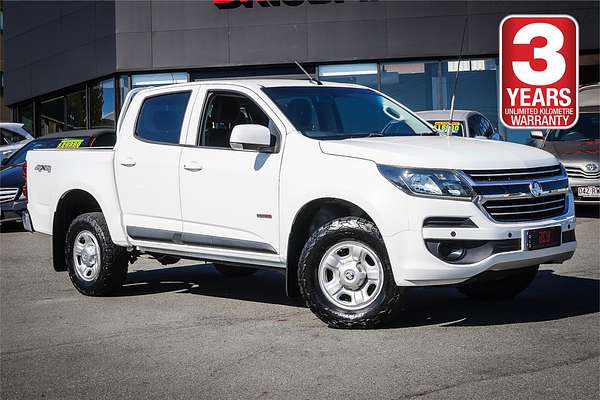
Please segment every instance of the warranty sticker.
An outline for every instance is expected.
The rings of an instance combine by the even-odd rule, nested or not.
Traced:
[[[578,25],[575,19],[567,15],[513,15],[505,18],[500,25],[500,102],[499,112],[502,123],[508,128],[555,129],[569,128],[578,121]]]

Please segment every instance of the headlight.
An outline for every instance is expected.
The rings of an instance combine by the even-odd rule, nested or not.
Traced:
[[[455,172],[450,170],[422,169],[405,168],[383,165],[378,165],[378,169],[383,176],[407,193],[413,195],[431,197],[449,198],[459,200],[471,200],[473,193],[470,186]]]

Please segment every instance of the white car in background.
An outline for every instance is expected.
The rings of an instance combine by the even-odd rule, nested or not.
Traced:
[[[473,138],[484,138],[492,140],[503,140],[501,136],[486,117],[477,111],[465,110],[455,110],[452,116],[452,135]],[[444,133],[447,132],[450,116],[450,110],[433,110],[429,111],[422,111],[415,113],[432,125],[439,131]]]
[[[16,151],[35,138],[24,128],[24,124],[20,123],[14,123],[0,122],[1,141],[0,144],[0,162],[11,155]]]

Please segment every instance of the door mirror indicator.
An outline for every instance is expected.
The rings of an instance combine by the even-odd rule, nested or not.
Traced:
[[[271,142],[272,135],[268,127],[256,124],[240,124],[233,128],[230,138],[230,145],[233,150],[251,150],[265,152],[273,152],[274,146]]]

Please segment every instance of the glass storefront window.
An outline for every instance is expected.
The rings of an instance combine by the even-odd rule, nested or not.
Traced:
[[[184,72],[175,72],[173,73],[166,73],[148,74],[132,75],[131,79],[132,87],[133,88],[149,86],[158,86],[179,83],[184,83],[189,81],[188,73]]]
[[[109,79],[100,82],[90,88],[90,126],[93,128],[101,128],[105,127],[110,128],[115,128],[115,88],[113,79]]]
[[[439,93],[438,62],[430,62],[428,63],[394,63],[382,64],[381,69],[381,91],[415,111],[419,111],[437,109],[441,108]]]
[[[24,128],[33,135],[34,133],[34,108],[33,103],[29,103],[19,106],[18,111],[18,122],[24,123]]]
[[[363,64],[326,65],[319,66],[319,79],[325,81],[345,83],[357,84],[369,87],[374,89],[378,89],[377,64],[375,63],[367,63]]]
[[[64,130],[65,99],[62,95],[61,97],[56,98],[44,101],[40,103],[40,131],[41,135],[44,135],[52,133],[59,132]]]
[[[65,130],[85,129],[87,127],[86,108],[86,92],[85,89],[66,95],[66,121]]]

